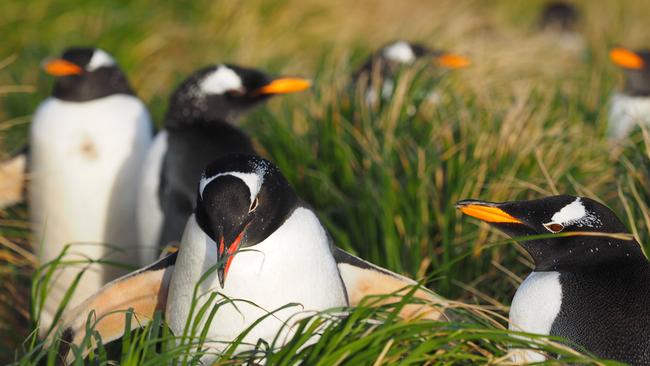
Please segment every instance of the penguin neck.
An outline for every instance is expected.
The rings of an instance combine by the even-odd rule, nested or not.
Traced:
[[[628,72],[624,86],[623,91],[624,94],[629,96],[636,97],[646,97],[650,96],[650,77],[645,70],[643,71],[633,70]]]
[[[74,102],[83,102],[90,101],[117,94],[122,94],[135,96],[135,94],[130,86],[126,77],[118,68],[102,68],[86,74],[62,77],[56,80],[53,90],[52,96],[60,100]]]
[[[606,266],[611,269],[618,268],[624,269],[641,265],[648,266],[648,262],[639,245],[635,240],[621,240],[613,238],[605,238],[585,236],[576,236],[568,243],[555,244],[546,242],[530,242],[522,244],[533,258],[535,263],[535,271],[539,272],[548,271],[565,271],[570,272],[578,269],[599,268]]]

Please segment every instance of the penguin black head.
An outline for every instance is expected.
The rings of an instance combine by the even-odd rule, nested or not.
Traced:
[[[650,95],[650,50],[645,50],[633,51],[622,47],[618,47],[611,50],[609,55],[612,62],[623,69],[626,75],[626,79],[624,88],[624,92],[629,95],[638,96],[643,96]]]
[[[470,200],[464,200],[457,203],[456,207],[465,214],[479,219],[522,241],[522,245],[532,257],[537,271],[560,270],[568,270],[616,261],[645,260],[639,244],[629,235],[605,235],[609,234],[625,234],[629,231],[609,208],[589,198],[560,195],[535,200],[498,203]],[[570,235],[560,235],[538,239],[526,240],[526,237],[547,234],[566,234]]]
[[[45,61],[43,67],[45,72],[56,77],[52,95],[60,100],[79,102],[92,100],[116,94],[125,94],[130,95],[134,94],[125,76],[111,55],[99,48],[83,47],[67,48],[59,58]]]
[[[228,260],[217,270],[222,287],[235,252],[240,248],[251,247],[263,241],[280,227],[297,205],[298,199],[294,191],[276,166],[267,160],[256,156],[238,155],[229,155],[213,162],[206,167],[199,184],[195,214],[198,225],[217,245],[219,259],[228,254]]]
[[[171,98],[166,123],[168,127],[180,126],[190,124],[210,123],[216,121],[234,123],[243,112],[274,95],[302,91],[310,87],[310,83],[307,79],[284,77],[274,78],[258,70],[234,65],[221,64],[207,67],[196,72],[189,77],[176,89]]]
[[[560,1],[547,3],[543,10],[539,22],[540,28],[544,30],[560,32],[574,32],[577,30],[580,17],[578,10],[574,5]]]

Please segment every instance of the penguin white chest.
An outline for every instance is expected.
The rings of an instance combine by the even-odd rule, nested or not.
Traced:
[[[511,305],[509,316],[509,329],[519,331],[544,335],[549,335],[554,321],[559,313],[562,301],[562,291],[558,272],[532,272],[519,287],[516,292]],[[532,351],[517,350],[514,357],[514,361],[519,362],[540,362],[545,360],[544,355],[538,352]]]
[[[228,303],[222,295],[217,297],[217,302],[223,302],[210,326],[209,339],[229,342],[261,317],[268,316],[253,328],[243,341],[254,344],[260,338],[271,342],[281,329],[287,334],[286,326],[313,312],[346,305],[345,292],[324,230],[312,211],[298,207],[279,229],[262,242],[252,247],[242,249],[235,255],[225,281],[225,288],[221,289],[215,271],[201,284],[199,294],[220,291],[235,303]],[[173,331],[181,335],[190,309],[193,284],[188,284],[188,280],[195,280],[217,262],[217,245],[200,230],[193,216],[188,222],[171,287],[167,310],[167,316]],[[290,303],[295,303],[299,305],[275,311]],[[198,302],[198,306],[205,304],[205,294]]]
[[[136,190],[130,187],[138,181],[138,172],[145,152],[150,142],[150,119],[145,107],[136,97],[125,95],[114,95],[89,102],[67,102],[51,98],[42,103],[36,113],[31,130],[31,202],[37,215],[36,222],[56,231],[57,240],[78,241],[106,241],[106,224],[111,208],[117,214],[132,216],[133,204],[127,205],[126,201],[133,202]],[[58,234],[65,229],[69,234]]]
[[[532,272],[518,288],[512,302],[509,317],[509,329],[539,334],[549,335],[553,322],[559,313],[562,300],[562,291],[559,279],[559,272]]]
[[[630,96],[620,93],[615,93],[611,99],[608,127],[608,135],[618,139],[627,137],[633,131],[635,127],[642,126],[647,126],[650,122],[650,97],[642,96]]]

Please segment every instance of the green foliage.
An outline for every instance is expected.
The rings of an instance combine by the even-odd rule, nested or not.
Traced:
[[[237,364],[264,357],[271,364],[505,364],[508,348],[536,346],[562,357],[562,362],[591,363],[596,361],[538,337],[519,338],[502,328],[508,304],[520,280],[531,270],[529,258],[518,246],[506,241],[472,219],[462,218],[453,206],[458,199],[475,198],[498,201],[530,198],[559,193],[578,194],[600,199],[615,210],[645,247],[650,250],[650,138],[644,130],[622,147],[605,139],[607,104],[620,73],[606,59],[610,45],[643,46],[650,40],[646,28],[650,7],[642,1],[578,2],[585,11],[585,50],[575,52],[558,47],[555,39],[535,34],[533,24],[542,1],[435,1],[405,0],[401,6],[336,0],[323,3],[302,0],[200,1],[195,2],[12,0],[0,2],[0,28],[5,46],[0,61],[0,158],[17,151],[26,141],[30,116],[49,91],[51,80],[37,71],[41,60],[75,44],[93,44],[106,48],[117,58],[160,126],[170,91],[186,74],[208,63],[229,61],[285,74],[314,75],[313,92],[279,98],[249,116],[242,126],[257,142],[263,154],[276,162],[304,200],[313,205],[338,245],[386,268],[420,279],[443,296],[464,301],[450,305],[451,322],[404,321],[394,316],[401,303],[347,309],[347,317],[325,312],[302,320],[286,346],[261,343],[245,354],[235,354],[237,341],[220,363]],[[54,268],[66,264],[62,257],[48,264],[37,263],[30,251],[25,205],[0,212],[0,360],[25,365],[56,362],[56,342],[47,349],[32,330]],[[453,71],[431,70],[426,63],[401,71],[392,97],[370,106],[365,103],[365,85],[352,85],[349,75],[376,46],[401,36],[468,55],[473,61],[471,68]],[[124,364],[198,363],[196,353],[206,339],[205,328],[197,323],[176,340],[158,315],[142,330],[130,332],[120,341],[117,355],[94,334],[90,322],[86,340],[72,351],[81,356],[94,341],[98,348],[88,354],[90,364],[106,364],[110,358]],[[196,311],[208,319],[221,304],[214,298]]]

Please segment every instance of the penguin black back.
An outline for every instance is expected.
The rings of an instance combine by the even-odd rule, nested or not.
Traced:
[[[53,97],[66,101],[81,102],[93,100],[116,94],[135,95],[125,75],[111,56],[101,49],[88,47],[67,48],[60,58],[48,61],[44,67],[46,72],[57,77],[56,78],[52,94]]]

